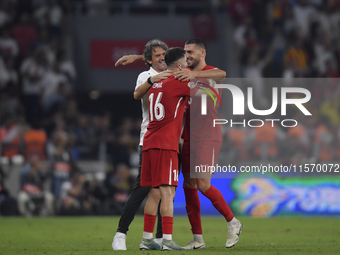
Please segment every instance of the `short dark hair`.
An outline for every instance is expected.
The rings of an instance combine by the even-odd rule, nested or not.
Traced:
[[[169,49],[168,48],[167,44],[162,41],[158,39],[154,39],[150,41],[145,45],[145,47],[143,53],[143,58],[147,65],[150,66],[152,65],[146,61],[152,61],[152,52],[155,48],[159,47],[165,50],[165,51]]]
[[[185,57],[185,50],[182,48],[178,47],[174,47],[169,49],[165,52],[165,62],[167,65],[169,67],[175,63],[180,59]]]
[[[198,38],[194,38],[187,40],[185,44],[185,45],[190,44],[194,44],[206,50],[207,50],[207,48],[206,44],[202,39]]]

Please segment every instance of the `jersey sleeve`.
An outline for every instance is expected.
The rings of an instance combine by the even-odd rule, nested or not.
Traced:
[[[150,75],[149,76],[148,72],[144,72],[140,74],[139,75],[137,79],[136,84],[135,90],[138,86],[139,86],[146,82]]]

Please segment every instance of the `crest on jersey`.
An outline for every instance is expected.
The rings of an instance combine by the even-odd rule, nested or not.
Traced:
[[[206,89],[209,89],[214,92],[214,93],[218,99],[221,105],[222,105],[221,99],[217,92],[211,85],[210,81],[208,80],[209,81],[209,85],[204,83],[200,81],[192,82],[190,83],[194,83],[196,84],[192,87],[194,87],[198,86],[198,89],[200,89],[207,93],[213,100],[214,102],[215,107],[216,105],[216,100],[212,93],[208,90]]]
[[[197,84],[197,82],[190,82],[189,81],[188,86],[190,89],[194,88]]]

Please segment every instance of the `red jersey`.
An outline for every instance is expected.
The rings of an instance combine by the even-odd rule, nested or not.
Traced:
[[[143,151],[150,149],[154,149],[173,150],[179,152],[178,142],[180,138],[183,120],[184,110],[185,105],[190,95],[190,88],[188,82],[182,82],[178,80],[173,76],[171,76],[166,79],[152,85],[149,91],[149,122],[143,143]]]
[[[190,140],[194,142],[215,141],[222,141],[222,136],[220,124],[213,127],[213,119],[218,119],[218,111],[220,104],[219,100],[216,100],[216,107],[213,101],[208,95],[207,100],[207,115],[201,115],[201,97],[192,97],[187,105],[185,123],[183,131],[182,138],[186,141],[190,142]],[[215,69],[215,67],[206,65],[202,70],[206,70]],[[198,78],[194,81],[201,81],[206,84],[209,84],[206,79]],[[197,92],[198,89],[192,89],[192,95]],[[218,89],[220,97],[223,89]]]

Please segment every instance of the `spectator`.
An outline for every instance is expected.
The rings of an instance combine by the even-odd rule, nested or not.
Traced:
[[[0,28],[4,27],[9,24],[10,24],[15,14],[14,11],[15,9],[14,4],[16,4],[12,1],[10,0],[3,0],[1,1],[0,12]]]
[[[94,158],[92,156],[94,152],[95,140],[94,135],[94,131],[89,122],[89,118],[88,116],[83,114],[83,115],[78,116],[78,123],[73,129],[73,133],[75,136],[75,144],[74,153],[76,153],[78,159],[90,159]]]
[[[260,106],[264,107],[268,107],[269,103],[267,98],[265,94],[265,91],[263,75],[263,70],[270,61],[271,61],[272,57],[272,49],[269,49],[267,54],[263,59],[259,60],[257,51],[252,52],[248,59],[247,66],[246,64],[244,74],[245,78],[248,78],[247,81],[252,88],[253,86],[253,92],[254,96],[253,97]]]
[[[336,69],[336,61],[333,53],[331,47],[331,43],[329,39],[324,32],[323,34],[322,32],[322,38],[320,38],[320,42],[316,43],[315,44],[314,48],[315,58],[315,65],[319,75],[321,75],[325,74],[327,66],[326,67],[327,62],[331,62],[330,64],[334,69],[333,71],[337,70]]]
[[[231,2],[229,9],[231,13],[233,19],[236,25],[237,24],[242,24],[247,17],[249,17],[249,15],[251,8],[251,4],[252,0],[235,0]]]
[[[22,76],[23,81],[22,82],[25,108],[27,111],[27,120],[31,123],[39,122],[41,114],[40,96],[42,92],[42,82],[48,70],[45,53],[42,49],[38,48],[34,52],[33,57],[28,58],[23,61],[21,65],[20,72]]]
[[[58,88],[60,93],[59,95],[63,94],[65,98],[66,94],[67,86],[69,87],[67,83],[67,77],[62,73],[60,69],[60,65],[58,63],[54,64],[53,69],[47,71],[42,81],[41,82],[42,98],[42,102],[44,107],[44,112],[46,113],[51,104],[52,103],[47,101],[52,99],[51,98],[51,97],[56,96]]]
[[[108,148],[112,146],[112,145],[115,140],[114,132],[111,128],[111,120],[110,115],[106,115],[102,117],[98,117],[98,123],[96,127],[96,137],[98,144],[98,151],[99,155],[98,156],[99,160],[106,160],[106,154],[107,156],[109,150]]]
[[[0,39],[0,50],[7,55],[14,57],[15,57],[18,55],[19,51],[18,45],[16,40],[10,36],[10,32],[8,28],[7,28],[2,31]]]
[[[14,117],[10,115],[6,115],[4,119],[4,124],[0,129],[0,144],[2,144],[2,156],[6,157],[11,158],[16,155],[20,155],[20,143],[19,130],[16,124],[15,125]]]
[[[315,21],[319,24],[321,28],[324,32],[326,38],[331,38],[332,36],[332,29],[330,16],[331,14],[331,6],[327,1],[323,1],[323,2],[320,8],[316,13]]]
[[[44,116],[50,116],[54,115],[55,112],[62,108],[62,104],[66,101],[67,91],[65,83],[61,82],[60,82],[57,87],[55,93],[50,94],[46,99],[46,100],[44,103]]]
[[[0,166],[0,215],[11,216],[16,216],[18,215],[17,202],[14,198],[12,198],[8,190],[5,186],[5,181],[8,176],[8,172],[3,169],[1,165]]]
[[[11,32],[13,36],[16,40],[18,44],[21,57],[22,58],[24,58],[28,56],[30,49],[30,48],[34,42],[38,39],[38,35],[37,30],[35,26],[31,24],[31,16],[26,12],[22,12],[20,16],[20,23],[14,25]]]
[[[294,66],[300,71],[298,72],[303,72],[307,71],[308,55],[306,51],[303,47],[303,40],[301,37],[297,39],[296,40],[294,44],[285,54],[285,61],[288,62],[292,61],[294,62]]]
[[[63,50],[59,50],[57,54],[57,61],[59,64],[60,69],[62,73],[66,75],[68,79],[70,84],[74,84],[76,77],[76,71],[73,62],[67,59],[66,52]]]
[[[298,2],[293,8],[295,18],[300,32],[303,38],[307,37],[308,36],[310,31],[309,30],[311,22],[315,20],[316,12],[316,11],[312,6],[308,5],[307,0],[298,0]]]
[[[0,91],[0,116],[8,114],[8,115],[12,115],[14,118],[18,114],[23,111],[22,106],[19,100],[17,91],[16,90],[13,86],[9,86],[4,89]]]
[[[25,142],[24,141],[26,140],[24,140],[24,136],[27,131],[31,130],[31,126],[27,123],[26,118],[25,119],[24,115],[20,114],[18,117],[17,125],[19,130],[19,134],[21,141]]]
[[[38,155],[34,155],[29,158],[28,162],[22,170],[21,177],[21,190],[18,196],[18,205],[21,215],[31,216],[36,206],[33,201],[37,198],[43,198],[43,207],[40,213],[42,215],[54,215],[54,198],[52,194],[48,191],[44,190],[43,183],[47,176],[47,169],[43,167]]]
[[[60,33],[60,26],[62,21],[62,17],[63,13],[61,8],[57,3],[55,0],[47,0],[46,3],[37,8],[34,14],[34,16],[38,21],[38,23],[42,26],[46,26],[50,27],[50,31],[54,34],[59,35]]]
[[[286,35],[289,35],[295,32],[298,28],[297,22],[295,18],[294,13],[292,6],[288,5],[285,10],[285,13],[283,23],[283,29]]]
[[[128,198],[130,193],[133,186],[133,182],[131,176],[128,166],[124,164],[119,164],[115,173],[109,174],[107,178],[107,183],[108,187],[107,187],[110,192],[110,196],[112,203],[112,205],[117,214],[120,215],[122,212],[124,205]]]
[[[252,21],[250,18],[246,18],[248,19],[245,19],[244,23],[239,25],[235,30],[234,33],[234,39],[237,45],[239,51],[239,55],[241,58],[241,62],[243,60],[245,52],[243,51],[248,50],[250,46],[252,49],[256,48],[257,44],[257,34],[255,30],[252,25]]]
[[[78,109],[78,105],[76,100],[74,98],[70,98],[70,96],[67,101],[64,105],[63,110],[63,115],[65,119],[66,122],[70,127],[74,127],[76,124],[78,117],[79,116],[81,115]]]
[[[76,215],[91,214],[92,210],[93,202],[92,198],[87,196],[85,186],[86,179],[84,175],[77,171],[71,174],[71,180],[63,183],[61,189],[61,215]]]
[[[51,162],[52,187],[52,192],[56,199],[59,199],[61,195],[61,190],[63,183],[70,180],[70,177],[73,170],[73,165],[72,167],[70,156],[69,158],[68,154],[62,153],[58,155],[57,153],[56,153],[53,160]]]
[[[114,144],[112,148],[112,152],[111,155],[113,155],[113,164],[116,166],[121,163],[127,164],[128,165],[130,160],[129,159],[129,155],[133,152],[136,147],[138,143],[138,138],[132,136],[132,133],[134,125],[131,119],[130,118],[126,118],[118,129],[117,136],[118,138]]]
[[[340,6],[339,4],[335,4],[335,2],[332,3],[336,6],[332,6],[330,3],[331,13],[329,17],[331,24],[331,31],[332,31],[331,35],[331,39],[334,40],[338,41],[340,37],[339,29],[340,19]]]
[[[49,160],[54,160],[59,158],[63,158],[66,161],[70,160],[70,155],[68,151],[68,142],[69,134],[66,132],[65,127],[66,129],[65,124],[64,122],[59,122],[52,135],[52,139],[49,140],[47,144],[47,152]]]
[[[24,133],[25,154],[25,156],[26,160],[30,158],[31,156],[36,155],[42,160],[46,159],[46,151],[45,147],[46,147],[47,136],[45,132],[37,125],[35,125],[37,124],[33,125],[33,129],[29,130]]]
[[[18,76],[17,72],[14,67],[15,63],[14,57],[8,56],[4,59],[4,67],[2,68],[0,68],[0,88],[4,89],[5,90],[16,90],[18,87]]]
[[[335,65],[334,61],[331,61],[334,59],[329,59],[325,61],[325,71],[322,76],[322,77],[333,78],[339,78],[340,76],[338,70]]]
[[[336,94],[330,94],[326,95],[325,101],[321,104],[320,108],[320,112],[321,116],[323,116],[327,117],[330,122],[333,126],[338,126],[340,123],[340,108],[339,95],[335,93]]]
[[[46,62],[49,67],[51,67],[54,65],[55,61],[55,57],[54,47],[51,48],[51,43],[55,40],[54,37],[52,37],[48,27],[44,26],[39,29],[38,39],[36,40],[32,46],[32,50],[33,49],[39,48],[44,51],[46,58]]]

